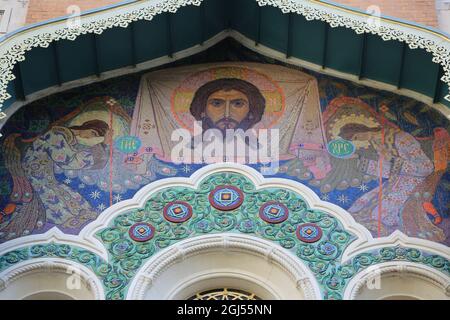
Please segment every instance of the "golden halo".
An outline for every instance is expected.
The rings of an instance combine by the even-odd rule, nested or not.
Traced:
[[[329,130],[329,134],[332,140],[341,138],[339,135],[341,128],[347,124],[351,123],[352,124],[361,124],[366,126],[370,128],[375,128],[380,126],[379,122],[371,116],[350,114],[352,115],[344,115],[339,118],[333,120]],[[369,148],[369,141],[352,141],[356,148]]]
[[[82,125],[84,122],[92,120],[101,120],[109,125],[111,120],[110,118],[111,114],[110,113],[111,111],[107,109],[107,107],[100,104],[100,109],[97,104],[93,104],[89,106],[83,111],[70,120],[65,124],[67,127],[76,126]],[[112,113],[113,127],[112,125],[113,133],[113,139],[127,134],[129,129],[129,125],[123,117],[116,113]],[[116,100],[110,100],[115,101]]]

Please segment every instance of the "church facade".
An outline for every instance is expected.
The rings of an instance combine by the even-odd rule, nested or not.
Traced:
[[[321,1],[209,0],[160,0],[150,2],[130,1],[81,14],[36,24],[6,35],[0,43],[0,113],[0,299],[299,299],[322,300],[379,299],[450,299],[450,93],[450,44],[447,36],[436,30],[387,18],[372,16]]]

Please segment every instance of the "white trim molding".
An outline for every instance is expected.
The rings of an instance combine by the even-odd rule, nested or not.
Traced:
[[[389,247],[396,247],[398,246],[406,248],[412,248],[433,254],[439,255],[449,260],[450,260],[450,248],[443,244],[427,240],[409,237],[399,230],[396,230],[389,236],[378,238],[374,238],[356,247],[349,246],[344,252],[342,258],[342,263],[348,262],[354,257],[361,253],[374,251],[378,249]]]
[[[55,227],[43,234],[26,236],[0,244],[1,255],[14,250],[40,244],[57,243],[83,248],[96,254],[107,262],[111,261],[109,252],[96,234],[111,225],[118,216],[136,209],[143,208],[149,199],[164,188],[183,187],[198,190],[202,182],[208,177],[214,174],[226,172],[240,174],[251,182],[257,191],[267,188],[279,188],[294,192],[300,196],[312,210],[318,210],[337,219],[345,230],[353,234],[355,238],[345,249],[338,263],[343,265],[359,254],[373,252],[379,249],[389,247],[401,247],[418,249],[429,254],[436,254],[450,261],[450,249],[444,245],[426,240],[410,237],[398,231],[385,238],[373,238],[370,232],[362,225],[356,222],[350,213],[334,204],[323,201],[308,187],[296,181],[282,178],[266,178],[256,170],[248,166],[234,163],[221,163],[208,165],[194,172],[191,177],[176,177],[163,179],[150,183],[137,192],[133,198],[117,203],[100,214],[97,219],[89,224],[77,235],[65,235]],[[248,253],[276,266],[290,276],[293,282],[304,294],[306,299],[321,299],[319,286],[305,263],[292,252],[283,248],[274,242],[239,233],[226,233],[192,237],[176,243],[150,257],[133,277],[127,298],[132,299],[143,298],[142,293],[147,291],[141,287],[149,288],[166,270],[179,262],[195,257],[196,253],[221,250],[225,255],[230,252]],[[256,276],[232,269],[230,270],[213,270],[220,273],[222,277],[235,278],[240,274],[250,283],[258,283],[275,297],[279,297],[273,288],[263,285],[263,281]],[[8,268],[8,272],[17,268],[29,262],[24,262]],[[0,283],[7,284],[8,277],[0,275]],[[184,285],[193,279],[184,279]],[[177,297],[178,293],[172,292],[172,296]],[[400,260],[393,264],[401,264]],[[426,266],[427,271],[433,269]],[[204,279],[209,278],[204,273]]]
[[[382,263],[365,269],[358,273],[350,280],[345,289],[343,296],[344,300],[352,300],[356,299],[358,295],[366,284],[375,277],[381,277],[392,274],[396,274],[402,277],[411,277],[424,280],[425,281],[436,286],[442,290],[442,296],[446,295],[450,301],[450,277],[433,268],[417,263],[406,261],[392,261],[390,262]],[[422,297],[415,296],[415,298],[420,299]],[[383,295],[379,298],[382,299]]]
[[[85,227],[80,233],[80,238],[91,247],[101,248],[102,244],[94,235],[111,223],[117,216],[134,209],[142,208],[149,199],[159,191],[165,188],[177,186],[198,189],[200,184],[206,177],[215,173],[228,171],[240,174],[249,179],[255,186],[256,190],[267,188],[283,188],[297,193],[304,199],[310,208],[320,210],[338,219],[346,230],[354,234],[356,238],[346,249],[343,254],[343,262],[348,260],[360,253],[388,246],[402,245],[441,255],[450,260],[450,248],[442,244],[422,239],[409,237],[400,231],[396,231],[388,237],[374,238],[366,227],[356,222],[352,215],[342,208],[332,203],[323,201],[315,192],[305,185],[293,180],[281,178],[266,178],[258,171],[248,166],[235,163],[222,163],[208,165],[194,172],[190,178],[179,177],[167,178],[150,183],[137,192],[133,198],[116,204],[102,212],[97,219]],[[25,238],[34,236],[26,236]]]
[[[158,253],[145,263],[134,277],[128,290],[127,299],[140,300],[144,298],[145,294],[163,273],[172,266],[178,263],[181,263],[194,256],[209,252],[223,251],[230,252],[240,252],[260,257],[269,263],[274,264],[279,267],[290,277],[297,288],[304,296],[306,300],[322,300],[319,286],[314,276],[304,263],[290,252],[276,244],[253,236],[238,234],[226,233],[224,234],[214,234],[195,237],[184,240],[165,249]],[[264,279],[260,279],[257,275],[250,274],[240,271],[226,272],[221,270],[221,272],[214,272],[201,275],[197,274],[191,279],[183,280],[178,291],[205,278],[234,275],[232,276],[252,281],[259,280],[260,285],[264,283]],[[168,298],[177,298],[177,292],[170,292]],[[280,297],[281,294],[272,289],[273,296]],[[264,284],[270,288],[269,283]]]
[[[99,278],[87,267],[79,263],[67,259],[55,258],[36,258],[16,264],[0,273],[0,291],[7,290],[12,283],[24,277],[37,273],[45,272],[51,274],[61,273],[68,276],[76,272],[81,281],[92,294],[96,300],[105,300],[104,288]],[[69,291],[68,287],[67,290],[62,293],[72,297]],[[15,297],[19,299],[24,297]]]
[[[19,249],[31,246],[54,243],[67,245],[81,248],[98,255],[100,257],[108,263],[108,253],[106,249],[102,244],[96,243],[94,244],[89,241],[85,241],[82,237],[75,235],[65,234],[55,226],[46,232],[45,233],[26,236],[13,239],[0,244],[0,255]]]

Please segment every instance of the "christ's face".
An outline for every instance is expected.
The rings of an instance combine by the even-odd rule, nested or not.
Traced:
[[[237,128],[242,121],[246,118],[250,110],[249,101],[245,94],[236,90],[220,90],[215,92],[208,97],[206,109],[206,115],[220,130],[233,129]]]

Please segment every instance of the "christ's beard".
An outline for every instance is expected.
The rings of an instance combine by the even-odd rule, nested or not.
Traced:
[[[236,129],[239,125],[240,123],[233,119],[229,118],[224,118],[215,123],[215,127],[221,129],[221,130],[232,129]]]
[[[231,120],[237,125],[232,129],[236,130],[241,129],[246,132],[249,129],[255,124],[246,117],[244,120],[239,123],[233,119],[228,119],[224,118],[215,123],[208,117],[204,116],[201,120],[202,120],[202,128],[203,132],[202,135],[204,135],[207,129],[215,129],[221,131],[223,138],[226,139],[226,130],[231,128],[227,128],[221,129],[216,125],[222,121],[223,121],[227,120],[227,122],[231,122],[228,120]],[[196,145],[194,136],[193,138],[192,136],[191,145],[192,150]],[[245,137],[245,142],[248,146],[249,144],[249,137]],[[258,143],[258,139],[256,136],[256,148],[260,147],[259,141]]]
[[[209,117],[205,117],[203,118],[202,119],[202,127],[204,131],[208,130],[209,129],[217,129],[221,131],[224,136],[225,136],[226,132],[227,129],[231,129],[236,130],[241,129],[245,131],[249,129],[253,126],[254,123],[247,117],[243,120],[241,122],[237,122],[237,121],[231,118],[223,118],[216,122],[213,122]]]

